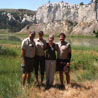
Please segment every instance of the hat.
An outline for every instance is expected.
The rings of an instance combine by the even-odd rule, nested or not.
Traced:
[[[54,40],[54,36],[53,35],[49,35],[49,39],[48,37],[49,40]]]
[[[43,36],[43,31],[39,31],[38,34],[42,34]]]
[[[34,31],[30,31],[29,34],[35,35],[36,32]]]

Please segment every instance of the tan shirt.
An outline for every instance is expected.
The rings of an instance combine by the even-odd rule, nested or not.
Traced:
[[[30,38],[27,38],[22,41],[21,50],[22,48],[25,52],[25,57],[28,57],[33,58],[35,55],[36,46],[34,41],[31,41]]]
[[[60,43],[62,42],[58,43],[58,51],[57,55],[59,59],[68,59],[68,54],[71,53],[71,48],[69,43],[68,42],[64,42],[63,44]]]
[[[45,52],[44,52],[46,45],[46,41],[44,39],[40,41],[39,39],[36,39],[36,55],[39,56],[45,56]]]

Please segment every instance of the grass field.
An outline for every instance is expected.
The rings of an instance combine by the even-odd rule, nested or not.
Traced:
[[[27,98],[27,94],[23,92],[22,93],[21,86],[21,74],[22,76],[21,67],[21,58],[20,49],[21,41],[16,41],[0,40],[0,98]],[[93,80],[97,80],[98,78],[98,46],[88,47],[80,46],[76,46],[72,45],[72,52],[71,69],[71,81],[78,81]],[[56,73],[55,78],[55,82],[58,82],[59,84],[58,74],[59,73]],[[34,83],[34,76],[32,73],[32,80],[31,87]],[[20,35],[20,36],[24,36],[23,35]],[[28,35],[24,35],[25,36],[27,36]]]

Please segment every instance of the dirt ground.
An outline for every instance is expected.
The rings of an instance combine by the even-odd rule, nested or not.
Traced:
[[[36,87],[32,87],[29,94],[29,98],[98,98],[98,80],[95,81],[89,81],[78,83],[80,82],[74,83],[76,82],[70,83],[72,84],[68,87],[69,86],[65,86],[65,89],[61,90],[63,89],[59,89],[59,85],[55,84],[57,85],[53,85],[55,86],[50,88],[51,89],[45,90],[45,87],[39,87],[41,88]]]

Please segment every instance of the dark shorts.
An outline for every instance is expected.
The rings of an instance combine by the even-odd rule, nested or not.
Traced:
[[[67,60],[65,59],[66,60],[61,59],[57,59],[56,64],[56,71],[64,71],[64,67],[66,66]],[[67,69],[69,72],[70,68],[70,67],[68,67]]]
[[[28,73],[33,71],[34,62],[34,58],[31,58],[25,57],[26,64],[21,63],[23,64],[21,65],[22,67],[22,72],[24,73]]]
[[[34,66],[35,74],[38,74],[39,67],[40,65],[40,74],[43,75],[44,75],[45,67],[45,57],[43,56],[36,56],[35,59],[35,65]]]

